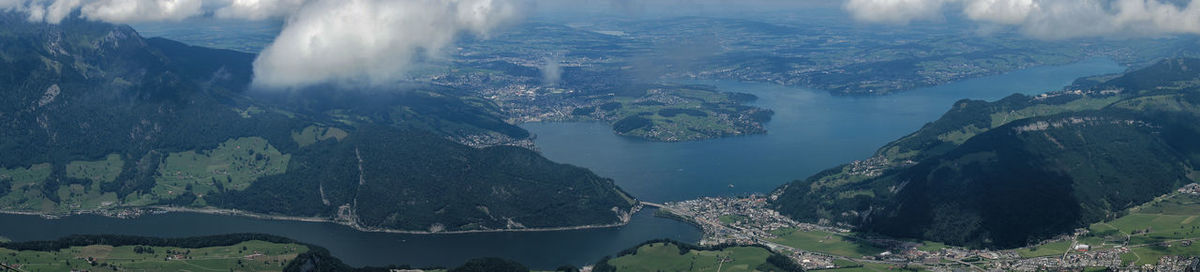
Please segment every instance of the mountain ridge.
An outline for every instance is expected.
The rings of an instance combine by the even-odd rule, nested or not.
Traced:
[[[1200,75],[1186,66],[1200,63],[1197,59],[1173,59],[1097,83],[1086,89],[1066,90],[1032,97],[1016,95],[993,102],[963,100],[938,120],[905,137],[884,146],[873,158],[828,170],[806,179],[788,184],[776,192],[774,204],[782,212],[798,219],[854,226],[862,230],[894,236],[918,238],[978,247],[1014,247],[1034,243],[1095,222],[1119,217],[1119,213],[1193,181],[1199,150],[1193,141],[1200,137],[1200,124],[1195,123],[1200,91],[1194,83]]]
[[[107,213],[158,206],[235,209],[279,215],[342,218],[373,228],[413,230],[455,231],[548,228],[568,226],[622,224],[638,203],[609,180],[582,168],[551,162],[532,150],[513,147],[472,148],[451,140],[479,134],[518,138],[528,137],[528,132],[502,121],[489,104],[460,97],[452,89],[416,86],[410,91],[397,91],[336,93],[328,88],[271,97],[248,90],[253,55],[191,46],[163,39],[144,39],[129,27],[71,19],[55,25],[29,22],[11,11],[0,16],[0,62],[0,87],[8,91],[0,102],[0,152],[0,184],[9,184],[0,196],[0,210],[52,214],[87,212]],[[455,192],[444,186],[447,182],[510,193],[508,197],[485,190]],[[456,179],[439,173],[449,167],[468,168],[471,175]],[[410,199],[428,199],[420,204],[374,191],[402,193]],[[400,168],[408,172],[383,174]],[[346,197],[361,192],[364,198]],[[297,193],[283,198],[281,192]],[[304,96],[324,92],[324,96]],[[340,208],[350,202],[350,210]]]

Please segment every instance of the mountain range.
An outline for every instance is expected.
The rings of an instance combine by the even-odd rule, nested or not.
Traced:
[[[446,87],[414,86],[346,90],[341,86],[321,86],[287,92],[251,90],[253,54],[197,47],[159,38],[145,39],[128,26],[85,21],[74,16],[58,24],[32,23],[19,13],[0,13],[0,99],[0,178],[0,210],[58,215],[79,212],[111,213],[132,208],[171,206],[195,209],[232,209],[259,214],[323,218],[367,229],[386,229],[429,232],[541,228],[621,224],[638,203],[608,180],[579,167],[551,162],[532,150],[497,143],[519,143],[529,137],[529,132],[505,122],[491,102],[457,95],[463,92]]]

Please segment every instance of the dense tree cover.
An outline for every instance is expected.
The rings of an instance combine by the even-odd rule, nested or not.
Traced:
[[[1198,84],[1195,82],[1197,73],[1196,67],[1200,67],[1200,59],[1188,58],[1179,58],[1175,59],[1168,59],[1147,67],[1127,73],[1121,76],[1105,82],[1099,85],[1099,88],[1118,88],[1132,91],[1153,90],[1161,88],[1170,88],[1179,86],[1183,83]]]
[[[179,42],[161,38],[148,38],[146,43],[162,52],[170,61],[172,66],[179,67],[179,72],[185,76],[193,79],[209,87],[217,87],[236,92],[242,91],[251,83],[253,70],[252,63],[256,56],[252,54],[229,50],[215,49],[189,45]]]
[[[287,92],[254,92],[247,94],[259,101],[263,101],[290,111],[308,113],[315,116],[327,115],[354,116],[352,120],[338,119],[344,122],[363,122],[379,124],[389,124],[402,127],[425,130],[445,136],[455,136],[494,133],[517,139],[529,138],[528,131],[506,122],[498,106],[490,101],[468,96],[461,90],[444,87],[419,85],[396,88],[371,88],[347,90],[334,85],[323,85]]]
[[[61,250],[69,247],[95,245],[126,246],[147,246],[193,248],[229,246],[248,241],[256,240],[277,243],[301,243],[288,238],[264,234],[244,233],[178,238],[165,238],[119,235],[71,235],[56,240],[0,243],[0,248],[16,250],[51,251]],[[315,248],[315,246],[305,245]]]
[[[12,183],[12,179],[10,178],[0,178],[0,195],[4,195],[9,193],[11,190]]]
[[[680,255],[686,254],[691,251],[720,251],[734,247],[756,247],[765,249],[772,253],[767,259],[767,263],[781,269],[788,271],[805,271],[802,267],[786,256],[775,252],[768,247],[760,244],[745,245],[737,244],[722,244],[707,246],[701,246],[677,241],[669,239],[653,239],[623,250],[619,252],[615,256],[606,256],[597,261],[592,271],[599,272],[607,271],[614,272],[618,269],[607,262],[611,259],[636,254],[639,248],[648,245],[661,243],[673,245],[677,247]]]
[[[527,272],[531,270],[519,263],[509,260],[497,258],[482,258],[469,260],[463,265],[449,270],[449,272]]]
[[[665,108],[667,109],[662,109],[658,111],[658,115],[666,117],[673,117],[677,115],[682,114],[694,116],[699,117],[705,117],[709,115],[702,111],[694,109],[685,109],[669,108]]]
[[[322,271],[337,272],[341,271],[356,272],[390,271],[394,269],[412,269],[408,266],[366,267],[359,268],[351,267],[331,255],[327,249],[319,246],[299,242],[289,238],[265,234],[244,233],[174,238],[165,238],[118,235],[73,235],[50,241],[36,241],[0,243],[0,248],[22,251],[57,251],[73,247],[97,245],[122,246],[135,246],[135,252],[153,254],[153,247],[174,247],[194,249],[212,247],[230,246],[249,241],[261,241],[285,244],[300,244],[310,249],[300,254],[294,259],[285,265],[284,271]]]
[[[626,133],[630,131],[649,126],[652,124],[650,120],[639,116],[631,116],[623,119],[619,120],[613,124],[613,130],[619,133]]]
[[[164,152],[209,148],[234,137],[259,136],[286,147],[290,140],[290,130],[306,122],[275,112],[265,112],[254,118],[244,118],[231,109],[249,106],[228,93],[204,88],[192,78],[186,76],[160,50],[149,45],[130,28],[84,21],[73,17],[57,25],[32,23],[6,12],[1,21],[5,28],[3,48],[5,67],[16,69],[0,71],[0,87],[7,91],[0,104],[6,114],[0,114],[0,166],[15,167],[46,162],[55,164],[55,176],[62,176],[62,165],[74,160],[94,160],[114,153],[121,154],[124,160],[139,162],[125,165],[118,183],[106,184],[102,189],[123,195],[152,188],[157,164]],[[46,195],[52,198],[57,187],[47,185]]]
[[[378,267],[353,267],[332,256],[328,250],[322,247],[297,241],[289,238],[265,234],[243,233],[218,235],[174,238],[165,238],[119,235],[72,235],[55,240],[0,243],[0,248],[22,251],[57,251],[73,247],[97,245],[120,246],[135,246],[135,252],[153,254],[153,247],[173,247],[193,249],[211,247],[230,246],[249,241],[260,241],[283,244],[298,244],[307,247],[308,251],[301,253],[294,259],[285,265],[283,271],[328,272],[384,272],[399,269],[414,269],[410,265],[393,265]],[[531,271],[526,266],[514,261],[497,258],[479,258],[469,260],[462,265],[448,270],[452,271],[471,272],[475,271],[498,272],[511,271],[516,272]],[[572,272],[580,270],[576,267],[568,265],[559,267],[554,271]],[[425,267],[424,270],[440,269],[436,267]]]
[[[826,178],[842,174],[842,168],[832,169],[786,186],[783,195],[774,203],[781,212],[802,220],[828,219],[857,226],[866,231],[905,237],[915,237],[962,245],[985,247],[1016,247],[1064,233],[1097,221],[1115,218],[1125,209],[1138,205],[1193,181],[1188,176],[1200,156],[1200,113],[1200,91],[1194,87],[1128,89],[1118,101],[1100,110],[1064,110],[1057,114],[1020,119],[991,129],[991,114],[1038,105],[1067,105],[1070,101],[1051,99],[1034,100],[1016,95],[996,102],[961,101],[946,115],[917,132],[884,147],[880,153],[894,156],[897,152],[887,153],[883,151],[897,146],[917,163],[894,167],[879,176],[830,185],[822,182]],[[938,136],[968,126],[990,129],[979,132],[961,144],[940,140]],[[1128,83],[1143,75],[1158,75],[1171,72],[1146,73],[1135,71],[1113,80],[1125,86],[1146,86]],[[1171,60],[1147,69],[1158,70],[1165,66],[1184,69]],[[1111,89],[1114,83],[1097,84],[1099,90]],[[1161,82],[1188,81],[1177,76]],[[1192,71],[1192,79],[1200,79],[1198,72]]]
[[[618,218],[613,208],[628,212],[632,205],[610,180],[598,177],[586,169],[554,163],[527,149],[506,146],[475,149],[460,145],[426,132],[383,126],[365,126],[359,128],[339,144],[325,143],[308,147],[286,174],[262,179],[246,190],[214,195],[206,199],[224,206],[267,213],[329,215],[342,205],[351,205],[362,225],[370,227],[428,230],[435,224],[444,226],[447,230],[492,229],[509,227],[511,221],[529,227],[543,227],[617,223]],[[286,206],[274,205],[270,203],[294,203]]]

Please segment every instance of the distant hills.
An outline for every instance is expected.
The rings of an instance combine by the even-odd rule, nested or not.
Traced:
[[[385,90],[334,91],[329,85],[291,93],[258,93],[247,91],[254,55],[190,46],[164,39],[144,39],[129,27],[71,19],[55,25],[28,22],[20,13],[0,13],[0,103],[0,185],[0,211],[52,214],[79,212],[114,213],[124,209],[157,206],[234,209],[263,214],[325,218],[365,229],[395,229],[417,231],[462,231],[604,225],[623,223],[637,202],[612,183],[582,168],[551,162],[529,149],[495,145],[528,139],[528,131],[504,122],[491,102],[462,96],[453,88],[414,86],[409,91]]]
[[[778,210],[798,219],[853,226],[870,232],[981,247],[1017,247],[1069,232],[1090,223],[1118,217],[1123,210],[1141,204],[1199,179],[1196,164],[1200,151],[1200,69],[1200,59],[1172,59],[1125,74],[1081,79],[1067,90],[1031,97],[1017,94],[994,102],[964,100],[956,103],[948,113],[914,133],[883,146],[874,157],[824,171],[812,177],[783,186],[774,196]]]

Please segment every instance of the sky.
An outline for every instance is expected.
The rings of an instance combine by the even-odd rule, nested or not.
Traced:
[[[1055,40],[1094,37],[1136,38],[1178,34],[1200,34],[1200,0],[0,0],[0,8],[28,13],[30,21],[55,24],[69,16],[79,16],[89,20],[117,23],[178,21],[196,17],[235,20],[278,20],[284,22],[282,30],[272,43],[263,50],[254,63],[256,87],[267,89],[287,89],[327,83],[378,85],[389,84],[403,78],[408,68],[423,54],[438,55],[464,34],[486,38],[496,30],[534,16],[555,17],[610,15],[643,18],[663,16],[732,16],[762,12],[801,12],[814,9],[842,10],[845,16],[866,24],[903,26],[919,22],[943,22],[950,18],[964,18],[982,28],[1011,28],[1033,39]]]

